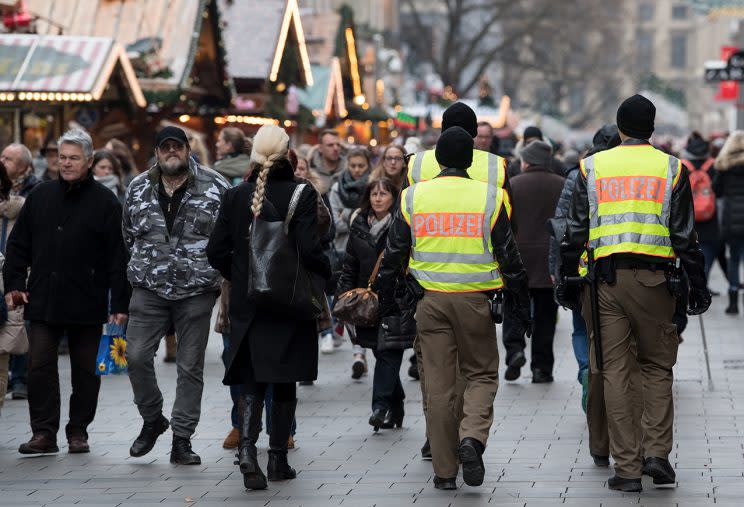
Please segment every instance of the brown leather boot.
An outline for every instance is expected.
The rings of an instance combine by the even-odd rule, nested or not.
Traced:
[[[59,452],[55,437],[47,433],[35,433],[29,441],[20,445],[19,449],[19,453],[24,454],[38,454],[55,453]]]
[[[234,449],[238,448],[240,434],[238,428],[232,428],[230,432],[224,440],[223,445],[223,449]]]
[[[86,437],[77,435],[68,437],[68,453],[90,453],[90,448]]]
[[[165,353],[164,362],[169,363],[176,362],[176,353],[177,349],[176,344],[176,337],[173,333],[172,335],[165,335]]]

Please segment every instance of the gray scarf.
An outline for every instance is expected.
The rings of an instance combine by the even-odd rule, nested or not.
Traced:
[[[374,211],[370,210],[368,218],[368,223],[370,227],[370,234],[373,239],[374,243],[377,243],[381,236],[386,232],[390,225],[392,218],[392,213],[389,212],[384,218],[380,220],[376,218]]]

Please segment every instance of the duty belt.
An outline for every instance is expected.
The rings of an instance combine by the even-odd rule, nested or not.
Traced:
[[[626,269],[647,270],[651,271],[664,270],[668,263],[668,262],[657,263],[649,262],[645,262],[640,260],[617,258],[613,261],[616,269]]]

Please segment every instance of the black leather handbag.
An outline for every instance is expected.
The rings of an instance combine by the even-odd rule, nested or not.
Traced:
[[[250,239],[248,298],[257,305],[287,312],[288,316],[303,320],[317,319],[322,314],[325,282],[322,276],[307,269],[303,266],[295,236],[289,232],[289,226],[297,207],[302,192],[306,185],[301,183],[296,188],[291,198],[287,215],[284,221],[269,222],[255,217],[251,226]]]

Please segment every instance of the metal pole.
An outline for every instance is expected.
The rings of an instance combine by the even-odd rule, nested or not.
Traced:
[[[714,388],[712,379],[707,342],[703,319],[702,313],[697,317],[699,317],[699,321],[704,351],[704,354],[707,372],[708,384],[708,390],[713,392]]]

